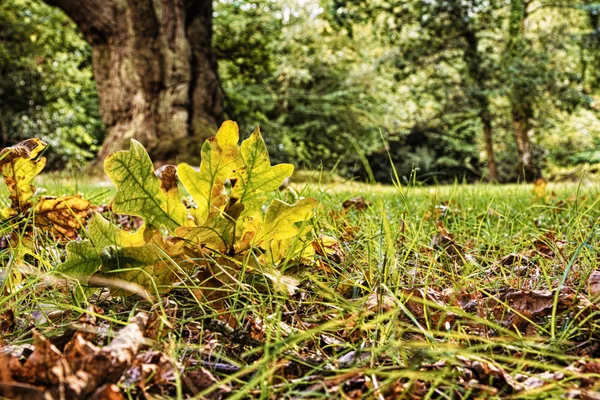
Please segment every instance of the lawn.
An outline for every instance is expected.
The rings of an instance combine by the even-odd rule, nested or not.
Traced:
[[[220,288],[222,294],[210,301],[199,293],[205,290],[193,274],[179,280],[161,295],[117,297],[107,290],[82,298],[65,282],[48,274],[64,257],[64,246],[48,242],[39,253],[38,268],[25,271],[23,281],[0,298],[0,328],[4,357],[19,361],[29,368],[17,383],[0,367],[5,396],[32,398],[46,388],[57,397],[70,390],[68,380],[50,376],[65,361],[73,371],[81,367],[83,347],[96,356],[87,359],[87,369],[97,380],[96,396],[118,395],[127,398],[169,397],[248,398],[384,398],[555,397],[594,398],[600,371],[596,295],[600,290],[593,274],[597,265],[599,201],[597,186],[570,184],[539,186],[456,185],[436,187],[386,187],[357,184],[295,185],[294,197],[315,196],[320,203],[312,225],[311,242],[319,250],[312,262],[286,262],[279,269],[296,282],[288,292],[275,291],[270,281],[256,273],[243,274]],[[37,180],[52,195],[82,193],[99,206],[115,193],[108,185],[82,180],[44,177]],[[9,250],[4,248],[2,262],[7,266]],[[274,194],[283,198],[291,196],[289,190]],[[112,368],[110,376],[100,372]]]

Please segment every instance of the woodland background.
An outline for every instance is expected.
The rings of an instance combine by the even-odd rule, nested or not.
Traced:
[[[210,49],[210,69],[216,61],[216,104],[210,119],[219,124],[224,119],[236,120],[246,135],[258,124],[262,128],[273,162],[292,162],[302,168],[330,170],[342,176],[390,182],[395,178],[390,159],[402,184],[410,179],[424,183],[489,180],[503,182],[537,178],[568,179],[579,176],[579,171],[600,171],[600,3],[590,0],[560,1],[489,0],[407,1],[321,0],[246,1],[223,0],[194,3],[205,18],[198,26],[206,42],[200,52]],[[35,136],[51,144],[47,154],[50,169],[80,169],[98,156],[107,133],[114,128],[113,96],[102,104],[96,87],[108,87],[98,76],[99,55],[110,37],[79,18],[67,1],[13,0],[0,0],[0,148]],[[159,19],[156,37],[162,36],[164,19]],[[165,85],[154,82],[158,92]],[[177,129],[168,125],[165,134]],[[192,53],[196,42],[191,34]]]

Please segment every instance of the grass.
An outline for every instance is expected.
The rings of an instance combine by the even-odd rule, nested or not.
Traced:
[[[596,186],[571,184],[549,185],[541,197],[534,194],[532,185],[455,185],[425,188],[327,184],[295,187],[301,196],[316,196],[322,204],[314,221],[314,241],[323,236],[337,238],[337,244],[329,244],[327,255],[310,264],[289,263],[280,269],[301,281],[298,290],[292,296],[275,291],[260,275],[242,271],[237,282],[222,286],[223,297],[213,303],[201,300],[202,282],[181,272],[182,279],[168,293],[146,299],[136,296],[121,298],[95,294],[87,300],[73,296],[73,290],[49,279],[47,272],[60,262],[63,249],[49,242],[39,254],[38,270],[26,275],[19,289],[0,298],[0,317],[14,311],[16,324],[0,341],[11,350],[31,343],[33,328],[58,343],[76,324],[89,302],[98,307],[97,340],[102,345],[139,310],[153,311],[159,318],[158,339],[147,344],[182,367],[169,382],[120,383],[126,397],[143,397],[141,386],[160,397],[211,396],[220,386],[229,388],[228,398],[498,398],[549,398],[591,396],[600,386],[596,357],[600,357],[598,310],[587,279],[598,266],[598,224],[600,195]],[[96,204],[106,203],[113,193],[110,188],[77,180],[43,181],[50,195],[82,192]],[[219,382],[190,390],[191,371],[208,368]],[[343,209],[343,202],[361,194],[370,207]],[[0,262],[7,263],[9,251],[3,251]]]

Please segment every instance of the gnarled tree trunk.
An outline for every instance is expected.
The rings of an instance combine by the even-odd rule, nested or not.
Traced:
[[[102,114],[108,133],[99,155],[100,160],[110,153],[123,147],[127,139],[134,138],[144,144],[154,161],[171,161],[178,157],[199,156],[199,149],[204,139],[214,134],[222,108],[222,92],[219,85],[215,55],[212,50],[212,0],[45,0],[49,4],[61,8],[80,28],[93,49],[92,58]]]

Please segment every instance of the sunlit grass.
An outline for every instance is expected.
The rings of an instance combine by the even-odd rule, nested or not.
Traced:
[[[294,185],[295,196],[316,196],[322,204],[314,220],[314,239],[323,234],[338,239],[343,258],[320,261],[313,265],[289,263],[281,268],[301,281],[298,291],[292,296],[275,291],[266,279],[243,264],[237,279],[221,286],[217,297],[204,298],[212,289],[196,276],[172,262],[172,267],[180,279],[169,293],[152,292],[150,298],[93,296],[85,300],[47,274],[61,259],[61,250],[49,242],[40,254],[39,270],[26,275],[18,289],[0,298],[0,315],[10,308],[15,311],[19,327],[3,339],[10,346],[31,342],[31,327],[55,338],[71,327],[90,301],[105,310],[99,317],[108,332],[117,331],[136,310],[154,310],[164,317],[164,336],[152,346],[167,352],[178,365],[204,366],[233,388],[232,398],[326,398],[343,396],[445,398],[512,396],[519,398],[563,397],[590,374],[566,368],[582,358],[598,356],[593,349],[598,343],[597,308],[562,310],[557,296],[549,312],[519,314],[518,322],[529,330],[504,324],[502,315],[515,314],[509,301],[475,302],[467,307],[458,300],[476,295],[498,300],[505,291],[564,290],[576,296],[588,294],[587,276],[597,268],[599,198],[596,185],[549,184],[541,197],[534,194],[532,184],[417,187],[369,186],[357,183]],[[97,204],[108,202],[115,190],[92,180],[40,178],[37,184],[51,195],[83,193]],[[213,320],[225,322],[243,339],[253,338],[257,343],[242,342],[210,328]],[[371,205],[363,210],[342,210],[343,201],[361,195]],[[529,387],[523,382],[544,372],[560,372],[562,377]],[[498,371],[475,376],[466,364],[476,362],[492,365]],[[206,395],[217,388],[211,386],[197,395]],[[174,393],[183,393],[180,379]],[[293,196],[282,191],[278,196]]]

